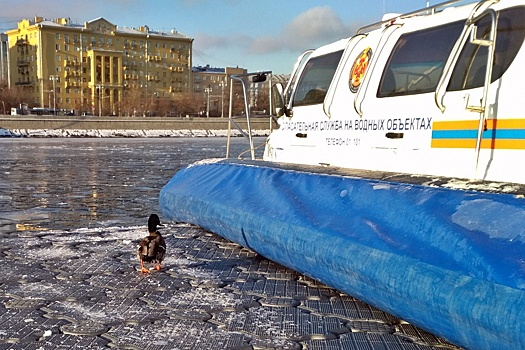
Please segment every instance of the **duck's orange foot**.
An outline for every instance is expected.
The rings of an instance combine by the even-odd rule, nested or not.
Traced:
[[[154,266],[155,270],[160,271],[162,267],[161,266],[159,263],[157,266],[156,264],[155,268]]]
[[[142,274],[143,273],[150,273],[150,272],[147,268],[143,267],[141,269]]]

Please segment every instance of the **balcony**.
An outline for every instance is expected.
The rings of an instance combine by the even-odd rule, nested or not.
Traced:
[[[33,81],[18,81],[20,82],[15,82],[15,85],[20,86],[32,86],[34,85]]]
[[[22,46],[29,45],[29,43],[27,39],[19,39],[16,41],[16,45],[18,46]]]
[[[65,66],[80,66],[80,62],[78,61],[69,60],[65,60],[64,62]]]

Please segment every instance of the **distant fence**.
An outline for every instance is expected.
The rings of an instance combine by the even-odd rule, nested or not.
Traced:
[[[159,117],[109,117],[87,116],[48,116],[26,115],[0,116],[0,128],[9,129],[69,129],[92,130],[228,130],[228,118],[211,118],[201,117],[187,118],[167,117],[163,118]],[[270,130],[270,124],[273,129],[277,128],[277,124],[268,117],[251,118],[250,123],[252,130]],[[234,121],[245,130],[247,127],[246,118],[240,117]]]

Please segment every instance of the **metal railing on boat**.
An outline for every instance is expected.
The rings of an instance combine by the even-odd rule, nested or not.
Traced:
[[[229,116],[229,120],[227,134],[227,139],[226,158],[230,158],[230,149],[232,133],[232,126],[239,131],[241,135],[247,139],[249,143],[249,149],[239,155],[239,159],[244,154],[250,151],[251,159],[255,161],[255,151],[256,147],[254,146],[253,137],[250,120],[251,118],[251,110],[249,102],[248,87],[248,83],[261,83],[268,82],[269,112],[270,117],[269,124],[269,130],[272,131],[273,123],[273,118],[271,114],[273,107],[272,95],[271,91],[272,87],[272,71],[263,71],[259,72],[256,72],[232,75],[230,78],[230,85]],[[245,130],[234,120],[240,116],[233,116],[233,81],[238,81],[241,83],[243,91],[244,107],[244,112],[246,119],[247,130]]]
[[[451,0],[431,6],[407,13],[401,14],[397,14],[390,18],[385,18],[382,20],[362,27],[358,29],[357,34],[361,34],[369,32],[382,26],[383,25],[391,23],[394,19],[401,18],[399,19],[406,18],[416,16],[426,15],[430,15],[443,10],[448,7],[461,3],[466,4],[476,2],[475,0]]]

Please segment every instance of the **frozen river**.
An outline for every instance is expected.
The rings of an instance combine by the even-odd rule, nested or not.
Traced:
[[[0,277],[0,349],[93,349],[114,348],[137,349],[295,349],[456,349],[451,344],[371,306],[267,260],[253,252],[196,227],[184,224],[169,223],[163,230],[166,239],[168,254],[162,271],[145,276],[137,271],[136,244],[146,233],[146,220],[150,213],[158,212],[158,193],[180,167],[204,158],[225,157],[226,138],[77,139],[71,138],[21,138],[17,139],[0,139],[0,262],[4,270]],[[231,154],[235,156],[248,147],[245,139],[235,138]]]
[[[158,195],[162,186],[183,166],[204,158],[224,157],[226,150],[226,138],[153,138],[149,139],[105,138],[82,139],[68,138],[19,138],[15,139],[0,139],[0,232],[13,230],[13,225],[17,223],[52,229],[65,229],[114,225],[127,225],[142,224],[149,213],[158,211]],[[236,155],[249,146],[244,138],[233,138],[231,155]]]

